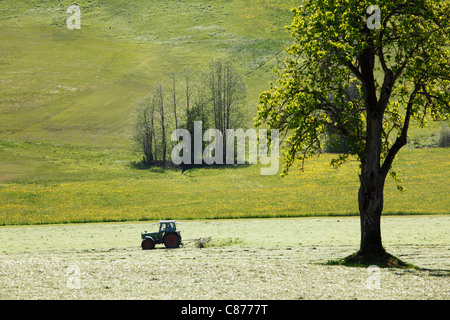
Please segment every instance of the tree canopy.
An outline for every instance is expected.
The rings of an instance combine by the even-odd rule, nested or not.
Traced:
[[[265,121],[269,126],[283,129],[290,132],[285,151],[286,169],[297,159],[302,159],[321,150],[321,136],[325,130],[325,125],[330,125],[345,136],[351,138],[352,151],[361,161],[365,160],[367,112],[374,109],[383,114],[380,155],[385,159],[385,170],[389,170],[392,159],[400,144],[404,142],[410,118],[425,122],[427,114],[436,119],[445,119],[449,112],[450,79],[449,4],[441,1],[378,1],[381,14],[380,29],[370,29],[366,26],[371,15],[366,12],[373,2],[351,0],[347,1],[305,1],[304,6],[293,9],[295,15],[293,23],[286,28],[291,31],[294,43],[286,49],[288,54],[284,70],[278,72],[278,85],[261,94],[257,121],[258,125]],[[350,99],[348,89],[355,83],[362,94],[358,99]]]

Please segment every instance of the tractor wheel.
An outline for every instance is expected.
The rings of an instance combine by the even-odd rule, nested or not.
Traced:
[[[154,249],[155,247],[155,243],[154,239],[150,238],[147,238],[142,241],[141,246],[143,250],[147,250]]]
[[[174,233],[173,233],[166,235],[164,238],[164,243],[167,249],[168,248],[177,248],[180,246],[181,242],[181,238],[178,234]]]

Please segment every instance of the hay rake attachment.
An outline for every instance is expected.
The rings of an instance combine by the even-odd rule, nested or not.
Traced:
[[[204,238],[190,239],[186,239],[188,240],[183,239],[183,241],[182,245],[188,244],[190,243],[194,243],[196,247],[201,248],[203,248],[211,239],[211,237],[202,237]]]

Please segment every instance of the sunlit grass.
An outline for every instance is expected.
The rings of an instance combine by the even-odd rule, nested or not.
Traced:
[[[127,149],[99,149],[46,144],[3,142],[0,154],[0,178],[0,224],[29,224],[171,219],[201,219],[314,216],[327,215],[357,215],[358,167],[357,161],[351,161],[337,170],[330,166],[332,155],[325,154],[306,163],[305,172],[300,173],[295,167],[287,177],[260,175],[260,165],[197,169],[187,171],[183,174],[177,170],[138,169],[130,164],[136,160]],[[385,194],[385,214],[449,214],[448,183],[450,177],[448,149],[433,148],[402,151],[394,167],[403,181],[402,186],[406,188],[405,192],[398,191],[394,179],[387,179]],[[8,167],[13,165],[12,154],[21,161],[15,168],[17,176],[7,175]],[[21,175],[19,168],[26,169]]]

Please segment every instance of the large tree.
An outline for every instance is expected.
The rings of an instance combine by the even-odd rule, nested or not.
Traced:
[[[394,175],[392,164],[398,152],[407,142],[408,127],[412,118],[423,122],[427,116],[437,119],[448,117],[450,96],[450,23],[450,10],[449,1],[435,0],[387,0],[373,1],[349,0],[345,1],[305,0],[303,6],[293,9],[295,19],[288,28],[294,40],[292,45],[286,48],[287,56],[283,70],[277,71],[279,80],[269,90],[261,94],[256,124],[266,123],[272,128],[279,129],[287,135],[284,148],[285,163],[284,172],[298,159],[302,160],[322,150],[321,141],[327,127],[345,137],[350,146],[349,151],[334,160],[334,164],[340,164],[351,155],[361,162],[360,183],[358,198],[361,226],[360,250],[348,260],[368,262],[393,259],[382,246],[380,223],[383,206],[383,191],[387,174]],[[361,94],[351,97],[348,89],[356,85]]]

